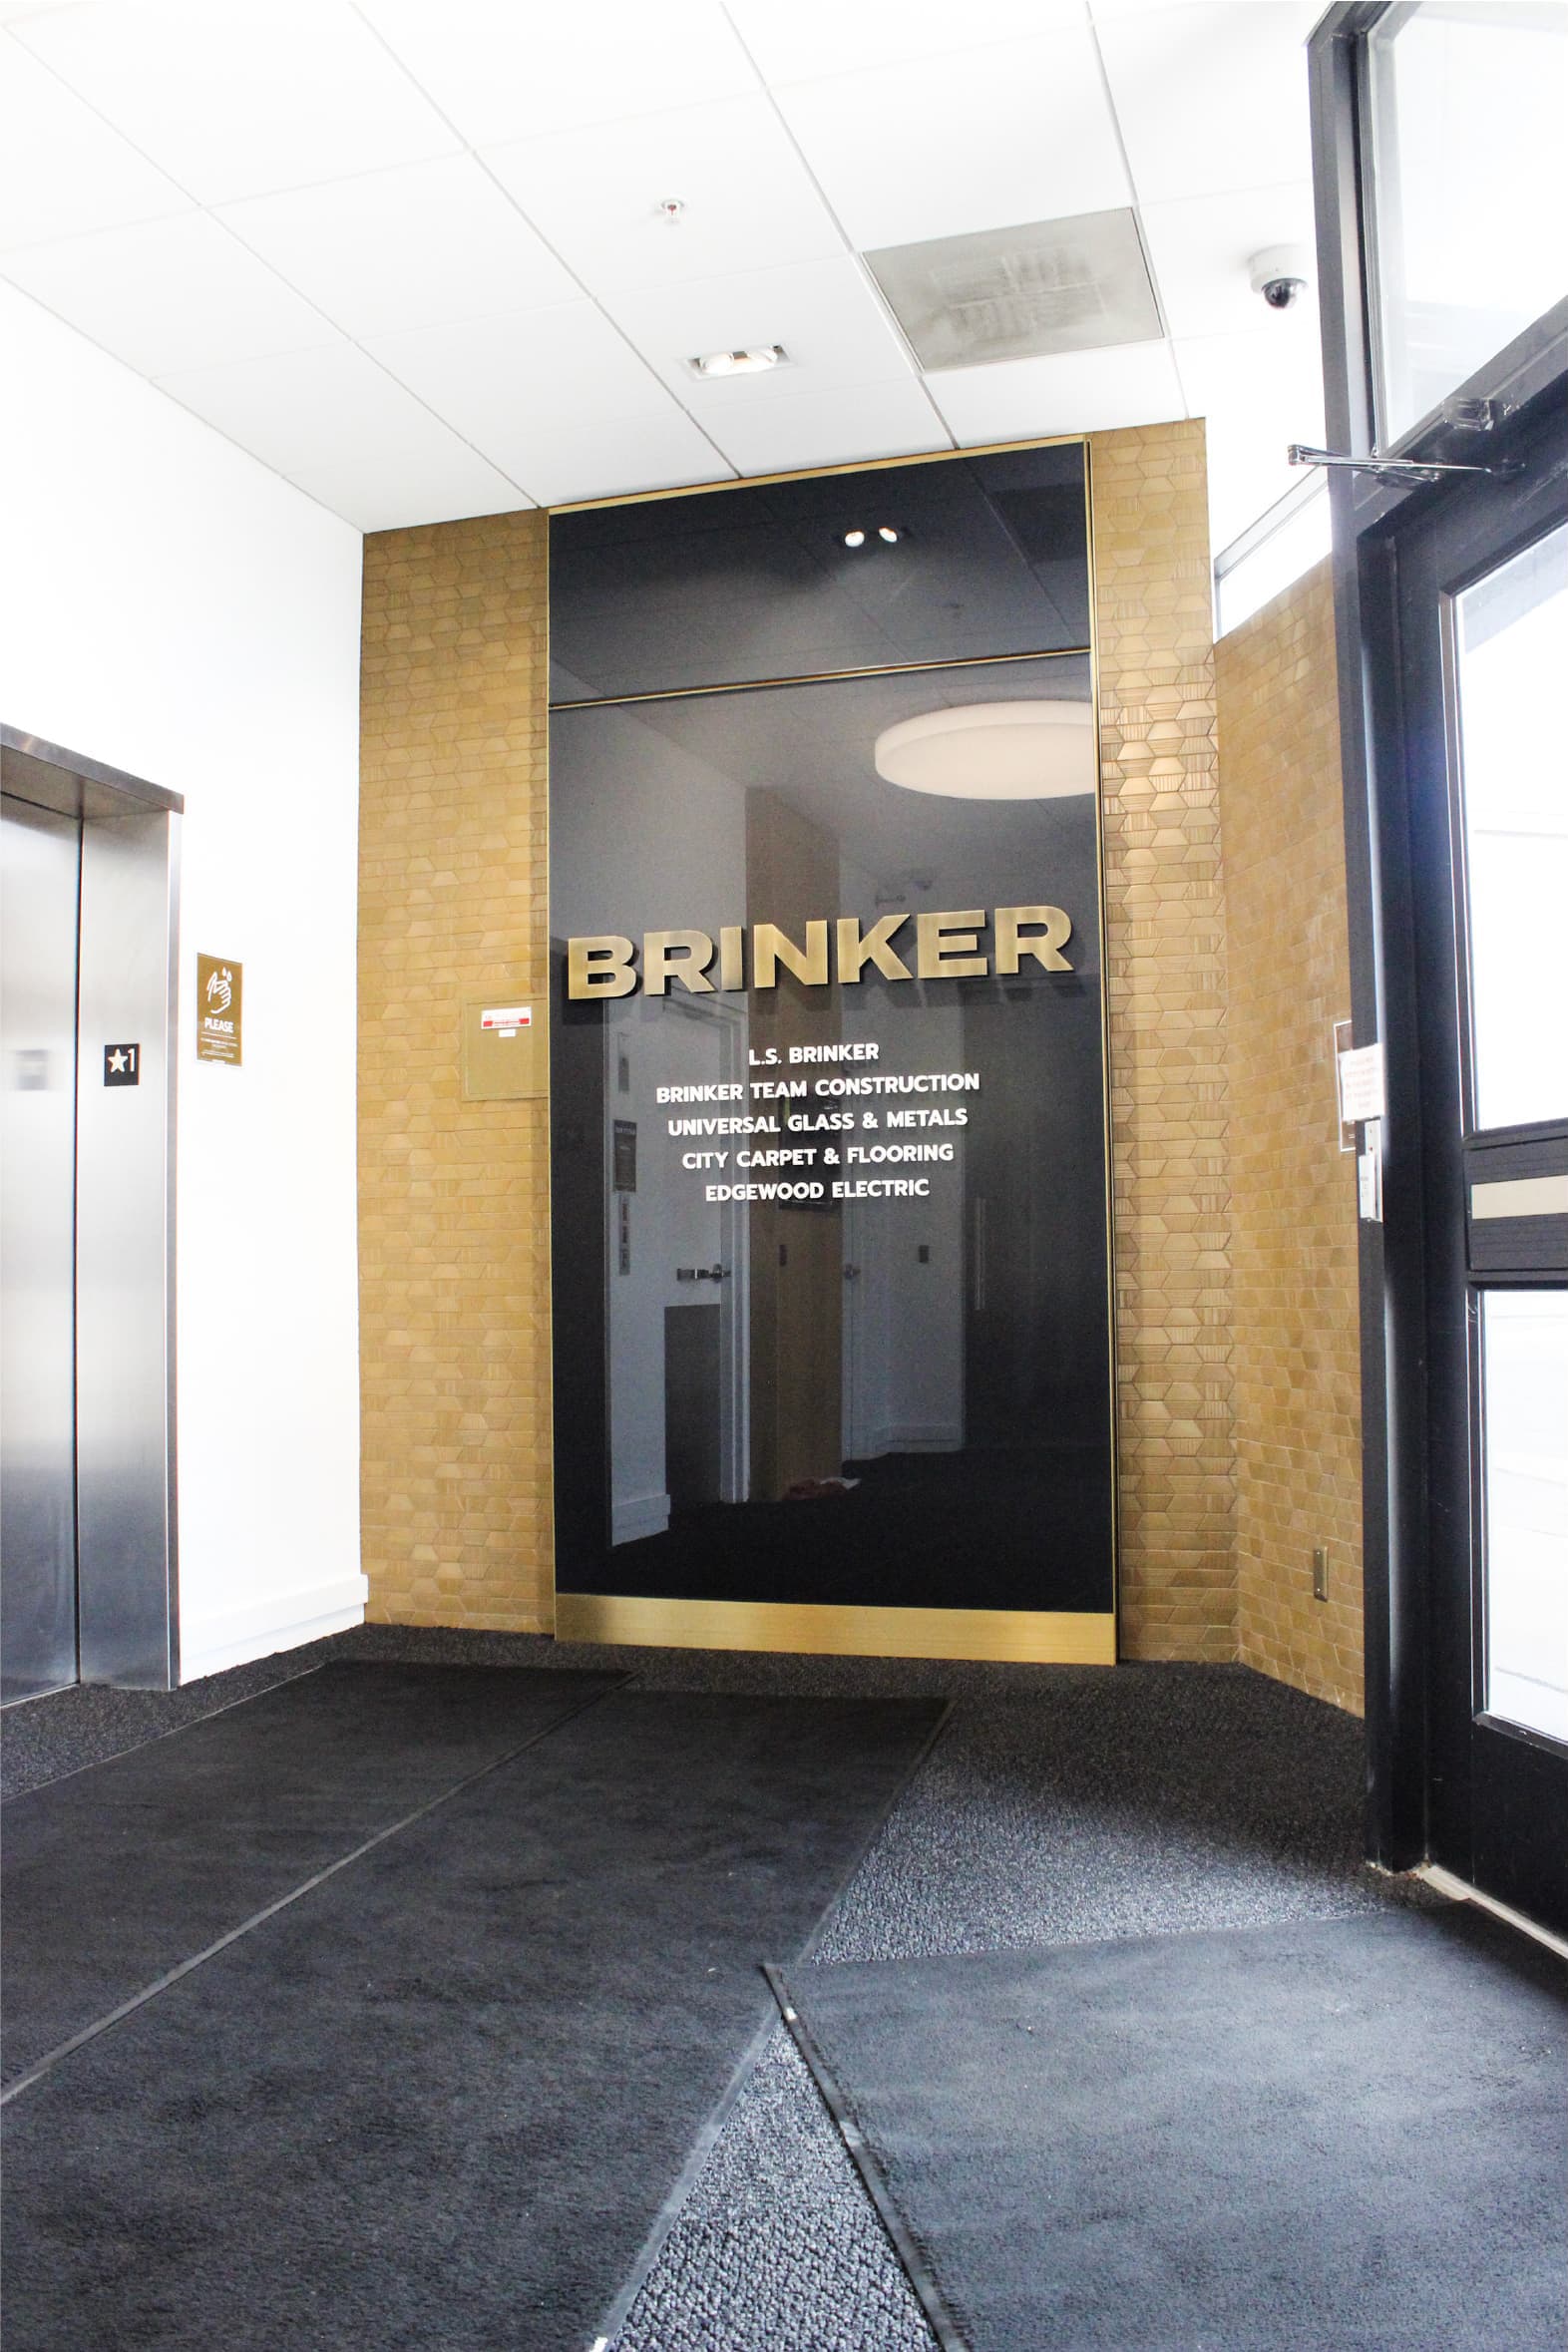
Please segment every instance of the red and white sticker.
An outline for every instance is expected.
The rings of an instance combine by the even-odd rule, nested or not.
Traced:
[[[494,1031],[509,1034],[532,1026],[532,1005],[481,1009],[481,1031]]]

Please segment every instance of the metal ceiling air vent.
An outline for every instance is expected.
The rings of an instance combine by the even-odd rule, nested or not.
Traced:
[[[1164,331],[1133,211],[1120,208],[874,250],[865,256],[924,369],[934,371],[1158,339]]]

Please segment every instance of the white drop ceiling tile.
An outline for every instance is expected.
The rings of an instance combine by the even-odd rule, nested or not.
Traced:
[[[317,349],[163,377],[161,389],[360,529],[375,530],[522,508],[534,503],[352,345],[341,339]]]
[[[1169,13],[1192,5],[1192,0],[1087,0],[1088,12],[1097,25],[1136,16]],[[1254,5],[1257,0],[1229,0],[1233,6]]]
[[[842,255],[844,239],[768,100],[755,93],[487,150],[484,159],[543,233],[596,294]],[[664,197],[677,197],[685,208],[673,221],[658,210]]]
[[[250,246],[356,339],[495,312],[567,303],[582,296],[577,281],[476,161],[456,155],[221,207],[220,217]]]
[[[1136,17],[1149,17],[1178,13],[1193,6],[1195,0],[1087,0],[1088,11],[1097,26]],[[1305,41],[1325,12],[1323,0],[1218,0],[1213,12],[1217,15],[1246,13],[1259,6],[1270,5],[1294,17],[1300,29],[1300,38]]]
[[[1248,331],[1181,340],[1174,346],[1191,414],[1233,414],[1259,401],[1295,403],[1301,410],[1301,422],[1286,438],[1310,441],[1323,430],[1323,389],[1316,305],[1305,303],[1271,318],[1275,333]]]
[[[516,0],[361,0],[362,12],[471,145],[483,147],[755,90],[758,77],[717,0],[560,0],[550,7]]]
[[[961,446],[1062,433],[1110,429],[1182,418],[1187,411],[1168,342],[1159,342],[1008,362],[966,370],[945,371],[927,378],[930,391]]]
[[[514,479],[531,489],[531,457],[540,436],[664,417],[672,406],[667,393],[631,347],[590,302],[581,301],[560,308],[463,322],[373,340],[369,347],[396,377]]]
[[[711,419],[709,428],[724,453],[744,477],[948,449],[952,439],[917,380],[904,383],[883,383],[775,399],[749,407],[736,403]]]
[[[644,292],[606,294],[605,307],[679,399],[701,422],[736,408],[838,387],[909,378],[914,373],[904,344],[858,263],[848,258],[682,283]],[[693,375],[687,361],[701,353],[771,344],[783,344],[789,361],[768,374],[709,381]]]
[[[190,210],[191,198],[14,40],[0,34],[0,250]]]
[[[0,258],[0,271],[45,306],[141,373],[154,376],[327,343],[333,339],[333,326],[204,211],[194,211],[169,219],[51,242]]]
[[[1115,207],[1127,203],[1130,193],[1094,46],[1085,22],[1035,38],[913,60],[778,88],[777,102],[830,201],[857,246],[873,248]]]
[[[734,469],[674,402],[666,399],[662,411],[635,420],[538,435],[530,440],[528,488],[540,504],[553,506],[576,500],[601,498],[731,479]]]
[[[1316,13],[1286,0],[1210,0],[1206,3],[1102,20],[1099,42],[1139,200],[1147,202],[1302,181],[1311,177],[1308,68],[1304,41]]]
[[[1316,239],[1311,180],[1254,190],[1147,204],[1140,211],[1145,242],[1171,334],[1177,338],[1253,330],[1264,334],[1279,326],[1281,319],[1250,286],[1249,257],[1266,246],[1295,243],[1312,255]],[[1317,290],[1311,284],[1298,306],[1315,307]]]
[[[1082,24],[1085,0],[976,0],[959,10],[948,0],[728,0],[728,10],[766,81],[780,83],[854,71],[887,62],[937,54],[1030,36],[1064,24]]]
[[[1303,477],[1286,460],[1287,445],[1294,441],[1321,444],[1324,436],[1323,388],[1316,313],[1310,305],[1275,318],[1276,334],[1246,332],[1183,340],[1175,348],[1189,413],[1207,421],[1211,531],[1218,552]]]
[[[132,8],[111,0],[85,0],[85,4],[20,20],[12,32],[200,202],[213,204],[454,151],[461,143],[345,0],[141,0]]]

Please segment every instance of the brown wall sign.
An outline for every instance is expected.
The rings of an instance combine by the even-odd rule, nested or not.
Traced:
[[[242,1059],[242,967],[239,962],[198,952],[196,963],[196,1059],[239,1064]]]

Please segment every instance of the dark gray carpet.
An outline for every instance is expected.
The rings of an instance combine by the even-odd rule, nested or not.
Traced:
[[[650,1688],[781,1694],[935,1694],[956,1702],[939,1744],[905,1791],[825,1929],[817,1957],[852,1960],[940,1951],[1042,1948],[1069,1940],[1378,1912],[1429,1898],[1421,1887],[1372,1873],[1361,1861],[1364,1759],[1360,1722],[1238,1666],[1125,1666],[1113,1672],[974,1663],[836,1659],[556,1645],[544,1637],[366,1626],[319,1647],[330,1656],[627,1670]],[[932,2352],[936,2340],[795,2046],[780,2027],[744,2087],[682,2205],[615,2343],[619,2352]],[[84,1761],[82,1740],[124,1740],[138,1702],[157,1733],[172,1707],[203,1712],[241,1679],[278,1676],[315,1652],[288,1653],[170,1696],[71,1692],[7,1712],[6,1726],[49,1713],[50,1727],[28,1732],[60,1770]]]
[[[166,1692],[122,1690],[96,1684],[75,1686],[0,1710],[0,1797],[8,1798],[143,1745],[309,1672],[344,1653],[336,1636],[281,1652]]]
[[[928,1702],[732,1698],[618,1691],[280,1911],[35,2082],[8,2109],[7,2317],[12,2341],[34,2352],[194,2346],[405,2347],[557,2352],[588,2342],[629,2277],[682,2164],[772,2006],[756,1963],[768,1950],[799,1948],[897,1790],[941,1712]]]
[[[1568,2336],[1568,1970],[1558,1958],[1466,1904],[1444,1912],[1094,1944],[1043,1952],[785,1969],[778,1982],[808,2059],[902,2243],[940,2341],[957,2352],[1111,2346],[1118,2352],[1289,2352],[1320,2344],[1341,2351],[1555,2352]]]
[[[122,1756],[10,1800],[4,1810],[0,1922],[6,1997],[4,2077],[9,2082],[157,1979],[414,1809],[540,1736],[621,1680],[619,1674],[558,1674],[530,1668],[331,1664]]]
[[[956,1702],[939,1744],[899,1801],[824,1930],[814,1957],[823,1963],[993,1949],[1028,1950],[1111,1936],[1384,1914],[1396,1906],[1436,1901],[1418,1883],[1384,1878],[1362,1861],[1364,1751],[1359,1721],[1238,1667],[1126,1666],[1113,1671],[914,1665],[911,1677],[943,1677]],[[615,2352],[932,2352],[935,2340],[800,2056],[781,2027],[744,2091],[633,2305]],[[772,1676],[814,1661],[681,1660],[671,1653],[656,1672]],[[896,1663],[830,1661],[832,1675],[897,1676]]]

